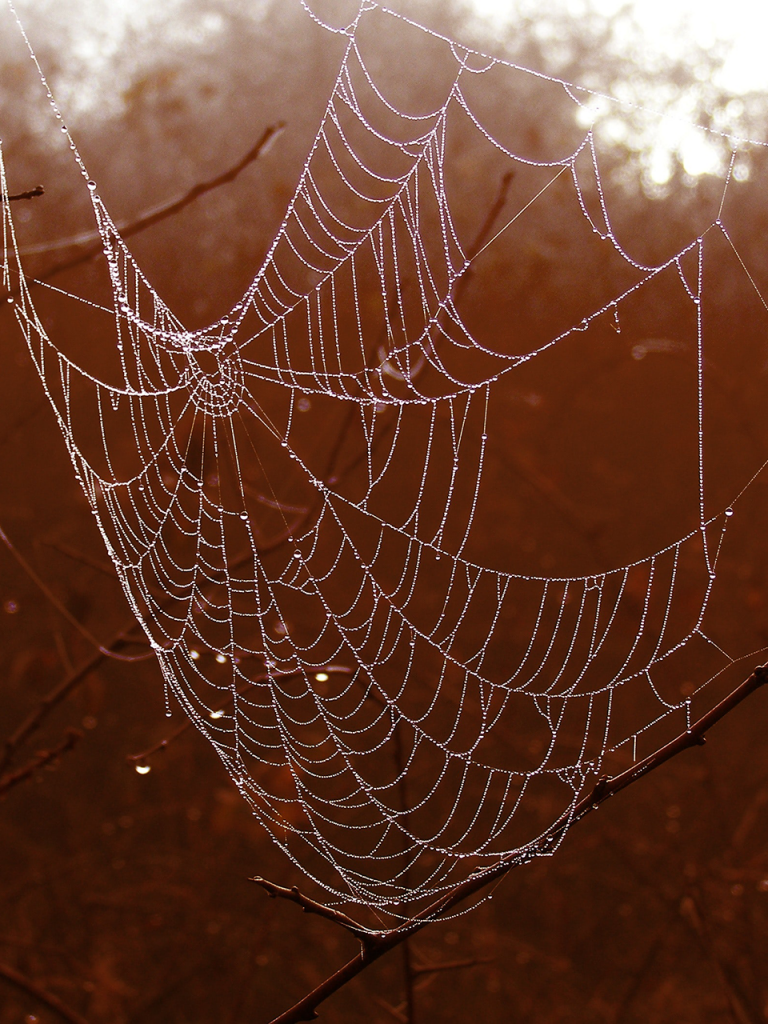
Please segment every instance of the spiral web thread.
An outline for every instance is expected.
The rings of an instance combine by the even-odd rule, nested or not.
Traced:
[[[84,299],[110,340],[97,373],[69,356],[47,335],[22,272],[9,201],[3,202],[4,284],[18,289],[14,311],[123,589],[156,654],[168,690],[216,750],[231,777],[275,842],[334,897],[404,917],[462,878],[510,856],[523,860],[556,848],[547,833],[557,816],[567,815],[613,754],[636,758],[638,739],[665,720],[690,721],[691,696],[671,695],[658,680],[666,664],[697,643],[703,687],[734,661],[705,633],[703,622],[731,509],[705,515],[701,288],[704,255],[712,235],[728,236],[720,217],[661,265],[643,266],[622,249],[612,228],[592,128],[579,129],[578,144],[556,161],[540,163],[504,147],[474,108],[471,93],[491,69],[508,69],[527,83],[565,92],[576,116],[589,92],[468,49],[409,22],[450,56],[453,68],[438,104],[426,112],[401,111],[376,82],[359,39],[369,19],[404,19],[367,1],[350,27],[338,77],[287,213],[261,268],[230,314],[204,330],[187,330],[152,288],[121,238],[70,137],[72,151],[88,184],[113,294],[111,310]],[[672,274],[694,314],[697,403],[698,528],[642,560],[591,576],[553,577],[515,573],[482,564],[470,555],[488,447],[488,417],[496,391],[518,368],[608,319],[617,323],[622,305],[661,275]],[[513,355],[475,339],[457,309],[456,290],[476,258],[452,215],[446,163],[453,123],[457,115],[512,168],[537,168],[540,187],[519,203],[519,217],[557,180],[570,186],[591,231],[625,263],[634,281],[607,303],[536,348]],[[683,567],[699,593],[694,605],[678,598]],[[524,742],[534,724],[546,738],[534,757]],[[511,622],[524,622],[527,641],[511,643]],[[584,175],[596,186],[597,208],[585,195]]]

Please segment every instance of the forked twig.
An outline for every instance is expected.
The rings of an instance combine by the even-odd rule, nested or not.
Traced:
[[[756,667],[753,673],[713,708],[675,738],[641,761],[615,776],[600,778],[590,792],[564,814],[533,844],[504,858],[498,864],[466,879],[411,919],[387,932],[367,932],[368,939],[362,951],[290,1008],[272,1020],[270,1024],[293,1024],[318,1018],[317,1007],[378,959],[422,929],[438,920],[455,907],[505,875],[514,868],[529,861],[538,853],[553,848],[573,824],[585,817],[605,801],[688,748],[704,743],[708,730],[768,681],[768,665]],[[272,895],[282,895],[293,892],[274,885]],[[323,915],[333,921],[338,912],[326,907]],[[314,913],[321,913],[316,907],[323,906],[312,901]]]
[[[399,1008],[392,1005],[380,996],[373,995],[373,1001],[391,1015],[400,1024],[410,1024],[408,1017]]]

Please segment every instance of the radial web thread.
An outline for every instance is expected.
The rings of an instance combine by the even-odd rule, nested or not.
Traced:
[[[572,105],[575,131],[589,92],[428,33],[453,66],[438,103],[427,111],[402,110],[388,97],[365,53],[368,21],[403,20],[373,3],[364,3],[348,37],[335,86],[283,223],[250,286],[226,316],[204,330],[189,330],[164,303],[133,258],[71,144],[88,185],[113,294],[112,309],[94,308],[110,341],[97,371],[64,353],[45,329],[26,279],[7,200],[4,204],[4,285],[14,293],[14,311],[123,589],[156,654],[169,693],[214,747],[234,782],[274,841],[335,898],[406,918],[437,894],[504,858],[552,853],[551,822],[569,813],[612,756],[632,760],[645,734],[668,719],[683,728],[694,696],[732,662],[704,626],[731,509],[706,510],[702,274],[710,246],[730,241],[721,213],[662,264],[644,265],[622,248],[610,221],[596,133],[588,125],[560,158],[540,162],[508,147],[485,122],[479,97],[485,77],[501,70]],[[488,432],[498,392],[516,372],[619,316],[646,289],[673,276],[689,308],[698,422],[690,454],[699,486],[697,520],[686,534],[640,560],[578,576],[521,573],[487,564],[474,553],[490,446],[508,443]],[[462,317],[458,295],[493,239],[472,254],[469,233],[454,217],[448,156],[458,120],[512,170],[536,174],[499,223],[523,217],[552,188],[567,189],[591,235],[625,265],[627,285],[579,321],[522,352],[478,336]],[[666,685],[666,667],[695,646],[701,675],[686,697]]]

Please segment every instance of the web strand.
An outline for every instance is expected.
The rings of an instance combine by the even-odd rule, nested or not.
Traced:
[[[127,598],[158,659],[169,694],[215,749],[238,788],[276,844],[333,896],[405,918],[467,875],[507,858],[551,854],[550,821],[569,814],[612,756],[638,757],[638,742],[667,719],[690,720],[690,700],[668,686],[669,670],[693,652],[700,663],[697,693],[735,659],[703,628],[732,511],[708,506],[706,393],[707,323],[702,304],[711,243],[723,235],[764,305],[758,286],[723,225],[725,194],[712,226],[654,265],[633,257],[619,242],[593,128],[577,127],[582,88],[442,40],[453,72],[430,109],[400,109],[378,79],[361,38],[369,18],[405,18],[366,2],[343,32],[349,38],[329,102],[281,226],[263,264],[227,315],[203,330],[188,330],[143,274],[73,149],[89,190],[113,297],[112,308],[82,298],[112,344],[112,372],[101,374],[59,347],[43,325],[24,274],[9,202],[3,202],[4,287],[17,293],[12,309]],[[588,574],[515,571],[478,555],[491,442],[510,443],[490,434],[506,380],[535,360],[577,347],[607,322],[618,334],[625,311],[669,279],[693,324],[695,439],[689,454],[696,487],[691,527],[663,547],[622,565],[596,564]],[[558,193],[590,240],[622,265],[622,287],[563,329],[515,352],[507,337],[479,338],[457,292],[468,271],[479,274],[502,241],[513,246],[531,215]],[[557,157],[538,160],[495,136],[469,93],[499,66],[564,95],[572,108],[572,140]],[[456,126],[525,179],[511,217],[475,253],[451,189]],[[37,65],[55,115],[60,112]]]

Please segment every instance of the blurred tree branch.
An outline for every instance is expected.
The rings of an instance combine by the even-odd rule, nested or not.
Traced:
[[[278,122],[265,128],[255,145],[232,167],[211,179],[194,185],[184,195],[153,210],[126,224],[118,225],[118,230],[123,239],[133,236],[178,213],[205,194],[233,181],[248,166],[260,157],[284,128],[284,122]],[[64,271],[69,270],[86,262],[103,252],[103,243],[100,236],[96,241],[83,250],[78,256],[56,263],[35,280],[46,280]]]
[[[205,194],[235,180],[242,171],[261,156],[285,127],[285,123],[280,121],[265,128],[255,145],[232,167],[211,179],[196,184],[180,197],[156,208],[128,223],[117,226],[122,238],[133,236],[178,213]],[[29,279],[29,283],[44,281],[62,272],[75,268],[103,252],[103,241],[99,237],[77,255],[54,264],[41,274]],[[33,190],[7,197],[11,200],[30,198],[44,194],[43,186],[39,186]],[[3,298],[13,297],[18,294],[18,287],[6,293]],[[73,247],[83,243],[73,240]]]
[[[107,648],[98,650],[88,659],[70,673],[44,697],[28,716],[4,742],[4,749],[0,761],[0,771],[4,771],[12,762],[18,749],[38,728],[51,711],[67,697],[77,685],[106,660],[109,652],[119,650],[121,646],[130,643],[125,631],[121,631]],[[136,625],[133,621],[131,628]]]
[[[715,967],[715,971],[724,993],[734,1024],[758,1024],[758,1015],[749,1008],[744,994],[739,991],[734,979],[718,954],[710,929],[695,896],[689,893],[681,900],[680,913],[690,926],[698,938],[705,955]]]
[[[39,1001],[53,1011],[62,1020],[70,1024],[88,1024],[87,1020],[76,1011],[68,1007],[56,996],[28,978],[9,965],[0,962],[0,977],[17,989]]]
[[[57,746],[50,750],[39,751],[27,765],[16,771],[7,773],[0,778],[0,796],[4,795],[9,789],[31,777],[42,768],[56,761],[65,753],[73,748],[83,735],[79,730],[69,728],[66,733],[66,738]]]

